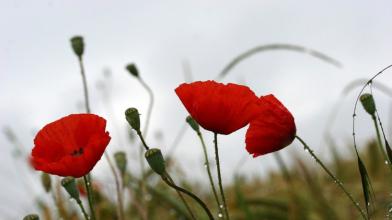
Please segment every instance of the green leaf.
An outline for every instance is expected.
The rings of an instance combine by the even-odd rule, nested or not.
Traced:
[[[391,149],[389,144],[387,140],[384,138],[385,142],[386,150],[389,161],[390,164],[392,161],[392,149]]]
[[[261,45],[250,49],[240,54],[230,61],[224,68],[216,78],[221,79],[225,77],[232,68],[245,59],[251,56],[261,52],[276,50],[285,50],[303,53],[308,54],[314,57],[333,65],[337,67],[341,67],[342,66],[340,62],[318,51],[303,47],[298,45],[288,44],[269,44],[265,45]]]
[[[358,155],[358,165],[360,173],[362,186],[363,192],[364,193],[365,205],[368,218],[372,207],[374,207],[374,194],[373,190],[368,173],[364,164]]]

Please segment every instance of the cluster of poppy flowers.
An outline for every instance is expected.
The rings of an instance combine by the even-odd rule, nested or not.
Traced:
[[[279,150],[290,144],[295,137],[296,129],[293,116],[273,95],[262,96],[258,98],[248,87],[230,83],[226,85],[212,81],[187,83],[182,84],[174,90],[192,117],[204,128],[215,133],[227,135],[245,126],[250,124],[246,134],[246,150],[255,157]],[[62,118],[47,125],[39,131],[34,140],[34,146],[31,156],[31,162],[34,168],[48,173],[63,176],[81,177],[90,172],[102,156],[111,138],[106,130],[106,119],[93,114],[73,114]]]
[[[253,91],[246,86],[229,83],[227,85],[213,81],[199,81],[188,84],[186,83],[180,85],[175,91],[189,113],[203,128],[218,134],[223,134],[227,135],[240,129],[249,124],[245,139],[247,151],[255,157],[279,150],[287,146],[294,140],[296,133],[296,128],[293,116],[280,101],[271,94],[258,98]]]

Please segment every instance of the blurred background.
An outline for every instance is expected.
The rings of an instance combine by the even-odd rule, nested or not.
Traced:
[[[339,146],[337,150],[344,159],[352,156],[352,116],[355,100],[364,81],[392,62],[392,3],[388,1],[232,1],[104,1],[0,0],[0,25],[2,29],[0,36],[0,125],[3,131],[0,137],[0,219],[19,219],[26,214],[36,210],[36,198],[42,196],[43,190],[39,181],[39,173],[31,170],[25,161],[33,146],[33,139],[37,131],[48,123],[71,113],[83,112],[83,89],[77,59],[71,50],[69,39],[75,35],[83,35],[86,44],[84,59],[90,94],[92,111],[106,118],[112,141],[107,149],[110,155],[119,150],[126,150],[129,160],[128,170],[136,175],[139,171],[137,139],[130,142],[130,130],[124,118],[124,110],[129,107],[137,107],[144,122],[148,105],[148,95],[139,82],[124,69],[125,65],[131,62],[136,64],[143,79],[153,89],[155,100],[147,139],[151,146],[160,147],[164,154],[172,149],[178,135],[183,130],[187,112],[173,91],[182,82],[215,79],[225,66],[239,54],[257,46],[272,44],[291,44],[322,52],[342,64],[337,66],[306,53],[284,50],[267,51],[255,55],[235,66],[222,81],[246,84],[258,95],[275,94],[294,115],[298,133],[324,161],[331,161],[331,152],[326,145],[325,134],[330,135]],[[253,159],[245,150],[244,138],[246,127],[228,136],[219,136],[223,178],[224,184],[231,185],[235,171],[248,179],[268,180],[270,172],[276,172],[278,165],[271,154]],[[187,129],[173,152],[185,180],[199,183],[208,190],[201,147],[197,137],[191,129]],[[360,107],[357,120],[358,148],[363,149],[375,134],[370,117]],[[391,96],[376,88],[374,92],[379,112],[388,134],[391,135]],[[289,167],[297,156],[318,169],[297,141],[280,152]],[[107,191],[114,190],[114,181],[110,175],[106,161],[102,159],[92,173],[103,182]],[[213,154],[212,133],[203,131],[211,158]],[[387,72],[375,81],[389,86],[392,78]],[[18,138],[17,144],[10,142],[10,132]],[[356,176],[357,169],[351,170]]]

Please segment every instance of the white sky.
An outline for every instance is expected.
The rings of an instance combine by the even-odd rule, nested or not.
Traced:
[[[123,112],[127,107],[136,106],[142,114],[146,112],[147,95],[137,82],[124,71],[125,64],[135,61],[145,81],[153,88],[156,95],[156,105],[153,112],[149,141],[153,146],[160,145],[164,153],[180,129],[187,114],[173,91],[185,79],[181,64],[184,60],[190,63],[195,81],[211,79],[237,54],[258,45],[273,43],[285,43],[296,44],[318,50],[342,62],[344,67],[339,69],[307,55],[283,51],[260,54],[238,65],[225,80],[225,82],[245,82],[259,95],[274,93],[291,111],[295,117],[299,134],[320,154],[329,152],[322,144],[322,137],[328,117],[344,86],[355,79],[369,77],[392,62],[392,3],[388,1],[255,1],[128,1],[75,0],[58,1],[0,0],[0,111],[0,126],[11,126],[21,138],[26,152],[31,150],[34,133],[45,124],[65,115],[81,111],[78,105],[82,100],[82,90],[78,66],[69,44],[69,38],[77,34],[84,35],[86,44],[85,62],[89,83],[93,111],[107,118],[113,140],[108,149],[111,154],[118,149],[127,149],[132,153],[137,146],[119,146],[125,139]],[[26,213],[36,210],[32,205],[34,197],[28,198],[29,193],[36,195],[42,192],[39,185],[33,184],[37,192],[33,193],[26,188],[26,179],[21,180],[23,163],[11,158],[12,147],[1,134],[0,139],[2,165],[0,169],[0,215],[12,219],[18,219]],[[241,156],[247,154],[244,148],[244,129],[229,136],[220,137],[222,168],[226,183],[230,181],[232,172]],[[331,132],[339,143],[351,141],[351,116],[357,88],[342,103],[337,120]],[[196,138],[189,130],[177,151],[177,156],[183,156],[184,166],[193,168],[200,165],[200,172],[188,178],[202,179],[201,150]],[[241,170],[249,175],[262,175],[267,170],[276,166],[272,156],[268,155],[257,159],[249,159]],[[103,71],[106,67],[111,69],[111,101],[113,105],[111,112],[105,107],[101,92],[96,87],[97,82],[104,79]],[[363,138],[369,137],[368,128],[373,133],[369,118],[364,114],[359,114],[358,125]],[[389,97],[377,92],[377,98],[385,124],[392,119],[387,118]],[[296,143],[283,151],[287,159],[294,153],[305,156]],[[98,177],[105,178],[106,162],[102,159],[95,172]],[[379,80],[388,86],[392,80],[389,72]],[[163,131],[165,137],[160,141],[153,138],[156,131]],[[212,134],[205,133],[211,152],[212,157]],[[137,171],[136,162],[131,161],[130,168]],[[115,124],[122,129],[116,132]],[[340,149],[347,153],[352,149]]]

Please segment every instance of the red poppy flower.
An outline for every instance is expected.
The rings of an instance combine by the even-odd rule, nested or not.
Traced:
[[[226,85],[212,81],[207,81],[203,82],[199,81],[188,84],[185,83],[176,88],[175,91],[189,113],[203,128],[221,134],[229,134],[247,125],[255,113],[254,109],[258,98],[248,87],[230,83]]]
[[[277,151],[289,145],[294,140],[296,133],[296,128],[293,116],[285,107],[281,102],[272,95],[261,96],[258,102],[259,106],[258,107],[259,111],[258,115],[255,119],[250,121],[250,125],[246,134],[246,150],[255,157],[272,152]]]
[[[39,131],[34,140],[35,145],[32,151],[31,158],[32,165],[37,170],[45,171],[44,172],[61,176],[67,176],[80,177],[89,173],[101,157],[111,138],[105,130],[106,126],[106,120],[94,114],[73,114],[62,118],[47,125]]]

